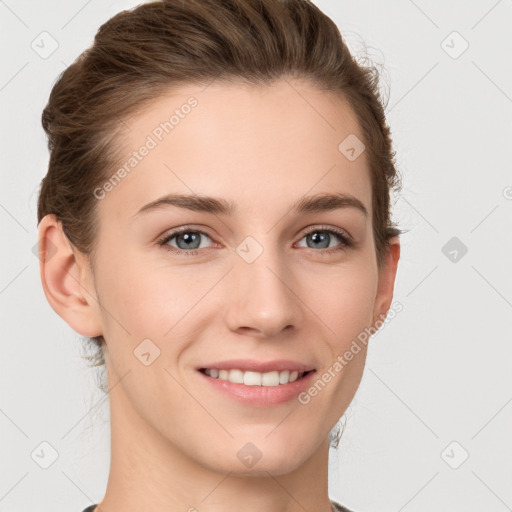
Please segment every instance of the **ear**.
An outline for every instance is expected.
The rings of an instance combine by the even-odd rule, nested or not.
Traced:
[[[56,219],[55,215],[49,213],[40,222],[38,228],[40,275],[45,295],[49,303],[56,313],[71,327],[81,335],[91,337],[102,335],[100,308],[96,294],[92,271],[87,257],[79,252],[69,241],[62,229],[62,223]]]
[[[382,268],[380,269],[378,287],[375,302],[373,317],[373,326],[379,320],[383,320],[386,316],[391,305],[398,262],[400,257],[400,242],[398,236],[394,236],[389,241],[389,246],[385,254]]]

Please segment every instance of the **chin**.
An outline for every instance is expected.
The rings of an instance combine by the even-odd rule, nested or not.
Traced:
[[[291,473],[303,465],[311,456],[314,451],[314,445],[309,448],[304,443],[299,446],[283,443],[278,440],[274,443],[262,438],[260,443],[255,437],[255,441],[232,442],[232,447],[227,447],[222,450],[222,454],[215,454],[210,464],[206,464],[213,470],[218,472],[229,473],[234,476],[253,477],[268,477],[269,473],[275,476]],[[230,452],[232,456],[225,456]]]

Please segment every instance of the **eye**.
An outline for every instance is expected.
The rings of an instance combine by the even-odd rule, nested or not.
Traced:
[[[163,236],[157,243],[161,246],[165,246],[168,251],[181,255],[190,256],[197,255],[201,249],[208,248],[201,244],[201,238],[205,237],[211,240],[211,237],[203,231],[191,228],[190,226],[185,226]],[[308,246],[309,249],[327,249],[315,252],[330,254],[334,252],[343,250],[354,245],[353,241],[348,234],[341,230],[325,226],[321,226],[310,230],[303,234],[303,238],[312,243],[314,247]],[[341,242],[334,247],[331,246],[331,242],[336,238]],[[176,245],[169,243],[174,241]],[[316,248],[314,244],[317,244]]]
[[[180,254],[187,255],[193,255],[198,254],[199,250],[205,248],[201,244],[201,237],[203,236],[211,239],[208,234],[200,230],[195,230],[186,226],[176,230],[166,235],[157,242],[160,246],[168,245],[167,250]],[[174,239],[176,239],[177,247],[168,244]]]
[[[316,248],[324,249],[332,249],[334,250],[322,251],[319,251],[323,253],[329,253],[337,251],[344,250],[349,247],[353,246],[353,242],[349,235],[347,235],[344,231],[337,229],[323,226],[321,227],[312,229],[305,233],[303,237],[314,245],[317,244]],[[336,238],[341,241],[338,245],[333,248],[329,243]],[[308,246],[308,248],[315,248],[314,246],[312,247]]]

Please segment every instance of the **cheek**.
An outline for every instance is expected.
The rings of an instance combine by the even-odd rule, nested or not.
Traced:
[[[371,266],[357,265],[341,265],[334,272],[332,268],[315,275],[314,286],[308,283],[309,292],[305,295],[307,304],[325,325],[336,347],[340,350],[346,344],[351,342],[358,334],[371,324],[377,287],[377,277]]]
[[[178,267],[174,273],[157,267],[150,262],[137,259],[130,260],[126,259],[116,264],[105,266],[102,281],[102,296],[106,307],[110,307],[115,314],[115,318],[133,335],[148,337],[152,334],[160,339],[191,306],[191,300],[196,292],[193,286],[188,286],[183,274]],[[112,323],[113,319],[110,317],[107,322]]]
[[[179,396],[181,392],[164,370],[175,367],[174,362],[186,347],[188,342],[183,330],[190,329],[190,312],[193,302],[197,302],[197,289],[186,286],[178,271],[171,273],[149,265],[145,260],[125,258],[122,263],[112,264],[103,267],[102,296],[104,308],[104,333],[108,348],[107,362],[114,373],[113,382],[130,373],[123,385],[132,403],[144,416],[151,417],[153,408],[158,403],[159,397]]]
[[[326,409],[321,415],[341,415],[352,399],[357,390],[364,370],[369,336],[366,330],[371,324],[375,297],[377,286],[377,275],[372,269],[371,264],[365,265],[359,262],[353,265],[340,265],[336,272],[331,271],[322,276],[316,276],[314,294],[309,296],[308,302],[324,326],[320,326],[326,334],[324,338],[324,374],[317,377],[327,384],[328,391],[314,407]]]
[[[102,292],[104,332],[110,350],[112,362],[119,368],[132,368],[135,359],[133,355],[143,341],[149,339],[158,347],[159,357],[155,361],[156,366],[169,366],[180,355],[197,333],[201,325],[201,309],[208,301],[201,301],[217,278],[211,274],[218,271],[200,274],[180,265],[173,268],[139,258],[125,258],[122,263],[104,265],[101,284]]]

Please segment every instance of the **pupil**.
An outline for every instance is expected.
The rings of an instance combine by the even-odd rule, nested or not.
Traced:
[[[190,248],[190,245],[194,243],[194,238],[197,238],[197,235],[192,233],[184,233],[186,234],[182,234],[182,236],[187,245],[188,248]]]
[[[320,237],[321,239],[323,236],[325,242],[326,239],[327,241],[327,233],[315,233],[311,235],[311,239],[312,238],[314,243],[319,243],[323,242],[320,240],[316,240]],[[324,243],[323,247],[327,247],[328,245],[328,241],[326,246],[325,243]]]

